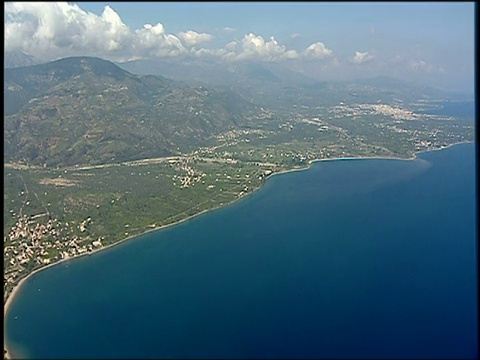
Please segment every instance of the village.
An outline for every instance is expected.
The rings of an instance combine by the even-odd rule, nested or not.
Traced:
[[[75,256],[91,252],[102,247],[102,237],[92,241],[87,234],[87,229],[92,219],[88,218],[76,224],[72,222],[62,222],[56,218],[51,218],[44,222],[40,222],[34,217],[26,215],[19,216],[16,223],[4,239],[4,301],[19,278],[30,272],[34,269],[52,263]],[[74,231],[75,226],[78,231],[86,236],[71,235]]]
[[[243,196],[257,188],[270,175],[277,172],[307,165],[310,161],[334,157],[355,156],[411,156],[413,152],[441,147],[468,139],[469,125],[462,125],[465,130],[459,131],[458,123],[449,118],[422,114],[398,107],[384,104],[340,104],[326,108],[304,109],[302,113],[290,113],[276,114],[274,122],[272,113],[263,110],[260,119],[251,119],[257,121],[266,121],[255,128],[230,130],[217,136],[215,144],[198,148],[192,152],[171,156],[97,165],[74,166],[56,170],[57,176],[39,179],[39,185],[72,190],[65,194],[61,212],[51,213],[47,210],[22,215],[22,209],[27,205],[28,189],[20,192],[20,196],[26,196],[21,208],[12,207],[4,210],[13,221],[4,234],[4,301],[18,281],[36,269],[72,257],[90,253],[124,237],[160,226],[163,217],[153,219],[147,225],[129,224],[123,219],[111,218],[109,226],[118,230],[117,234],[89,231],[93,224],[104,223],[112,210],[123,211],[118,201],[123,195],[118,192],[118,184],[108,171],[124,174],[124,178],[138,183],[143,195],[138,194],[137,202],[142,207],[153,194],[147,190],[153,185],[167,188],[169,183],[174,187],[169,191],[177,200],[170,205],[171,213],[165,213],[163,223],[180,220],[199,212],[205,207],[217,206]],[[108,192],[90,200],[81,197],[71,198],[71,192],[84,182],[99,185],[98,180],[94,180],[99,171],[107,175],[98,179],[106,182]],[[92,206],[94,214],[78,219],[73,216],[64,217],[66,205]],[[394,144],[393,137],[400,137],[405,140],[403,144],[412,144],[407,154],[404,147],[397,149],[385,143]],[[17,171],[41,171],[37,168],[26,169],[17,165]],[[371,116],[378,116],[385,120],[373,121]],[[185,197],[185,206],[177,202]],[[5,169],[14,169],[11,164],[6,164]],[[135,171],[141,167],[152,171]],[[103,204],[98,200],[107,194]],[[362,134],[355,133],[363,127]],[[77,211],[71,208],[72,215]]]

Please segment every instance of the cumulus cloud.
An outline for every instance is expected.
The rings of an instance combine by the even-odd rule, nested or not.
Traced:
[[[183,43],[188,46],[192,46],[213,40],[214,36],[206,33],[198,33],[194,31],[190,30],[186,32],[182,32],[178,33],[178,38],[180,38]]]
[[[135,56],[152,57],[170,57],[182,55],[188,52],[179,39],[175,36],[170,34],[166,34],[164,27],[161,23],[157,23],[154,27],[150,24],[145,24],[142,29],[138,29],[133,33],[132,52]]]
[[[235,28],[229,27],[225,27],[224,26],[223,31],[228,32],[235,32],[236,30]]]
[[[166,34],[163,25],[159,23],[154,26],[147,24],[142,28],[132,32],[113,9],[107,5],[100,16],[83,10],[77,5],[64,2],[53,3],[47,2],[38,3],[34,2],[10,2],[5,4],[5,51],[23,51],[45,60],[49,60],[60,57],[79,55],[85,55],[100,56],[116,60],[132,57],[165,56],[174,56],[188,52],[176,36],[170,34]]]
[[[271,62],[298,58],[298,53],[294,50],[287,50],[285,46],[278,43],[273,36],[269,41],[265,41],[262,36],[258,36],[252,33],[251,33],[244,36],[240,41],[238,39],[227,44],[224,49],[210,50],[201,49],[195,51],[196,55],[213,55],[218,56],[226,60],[232,61],[253,60]]]
[[[261,36],[250,33],[244,36],[241,40],[236,40],[229,43],[222,49],[191,49],[196,56],[216,56],[228,61],[253,61],[276,62],[295,59],[304,60],[304,59],[313,60],[320,60],[332,56],[332,51],[325,47],[324,43],[318,42],[312,44],[300,53],[292,49],[289,50],[285,45],[280,44],[273,36],[267,41]]]
[[[372,60],[375,57],[367,52],[363,52],[355,51],[355,55],[352,59],[352,62],[356,64],[360,64],[365,63]]]
[[[7,2],[5,6],[5,52],[19,51],[32,55],[41,60],[47,61],[69,56],[96,56],[115,61],[164,57],[189,56],[212,56],[231,61],[260,61],[273,62],[294,59],[323,59],[332,55],[332,51],[328,49],[320,42],[313,43],[300,53],[281,44],[273,37],[265,39],[261,36],[251,33],[246,34],[242,39],[229,42],[223,48],[217,49],[198,48],[197,45],[214,40],[213,34],[199,33],[192,30],[182,31],[175,35],[168,33],[160,21],[155,25],[147,24],[137,29],[130,29],[112,7],[106,5],[101,15],[82,10],[77,4],[64,2]],[[224,33],[230,33],[237,30],[225,26]],[[298,34],[293,34],[292,39],[298,38]]]
[[[91,53],[96,54],[107,51],[120,51],[124,49],[131,37],[130,30],[121,20],[117,13],[107,5],[100,16],[86,12],[79,8],[76,4],[60,3],[41,3],[31,2],[19,3],[14,2],[4,4],[7,17],[5,24],[5,51],[12,51],[17,50],[35,54],[40,57],[51,57],[64,55],[66,49],[72,54],[80,53],[89,48]]]
[[[328,49],[322,42],[315,42],[317,43],[313,43],[305,49],[302,53],[302,57],[306,59],[323,59],[332,55],[332,50]]]

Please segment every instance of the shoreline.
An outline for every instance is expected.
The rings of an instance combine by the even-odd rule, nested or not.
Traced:
[[[51,267],[59,265],[70,260],[77,259],[81,257],[94,255],[96,253],[113,247],[155,231],[159,231],[185,222],[212,211],[231,205],[247,196],[252,194],[263,187],[267,179],[274,176],[292,172],[305,171],[311,167],[313,163],[322,162],[344,160],[365,160],[369,159],[384,160],[401,160],[408,161],[415,160],[419,155],[423,153],[447,149],[453,146],[469,143],[477,143],[474,141],[464,141],[433,149],[422,150],[415,152],[413,156],[408,158],[378,156],[364,157],[360,156],[356,157],[340,157],[321,159],[309,160],[307,164],[302,167],[279,171],[265,177],[265,181],[248,193],[227,203],[222,204],[213,208],[204,210],[200,212],[177,221],[155,228],[149,229],[139,234],[129,236],[116,242],[89,252],[69,257],[36,269],[19,280],[19,282],[13,287],[4,304],[4,331],[5,329],[5,320],[10,306],[15,296],[23,284],[31,277],[35,274]],[[4,333],[4,345],[5,359],[11,359],[10,354],[6,345],[5,332]]]
[[[303,167],[295,168],[287,170],[283,170],[278,172],[273,173],[265,178],[269,178],[273,176],[278,175],[294,172],[308,170],[313,163],[319,162],[323,162],[345,160],[366,160],[370,159],[379,160],[396,160],[409,161],[417,159],[418,155],[424,153],[442,150],[447,149],[453,146],[470,143],[475,143],[475,141],[463,141],[452,144],[438,148],[429,149],[425,150],[420,150],[414,153],[413,156],[406,158],[395,156],[390,157],[382,156],[362,156],[354,157],[356,156],[344,157],[340,157],[320,159],[311,160]]]

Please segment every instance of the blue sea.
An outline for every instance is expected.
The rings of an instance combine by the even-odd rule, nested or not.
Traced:
[[[57,358],[241,358],[466,359],[478,358],[476,191],[475,144],[469,143],[421,154],[414,160],[355,159],[316,162],[307,170],[272,176],[261,189],[233,204],[172,227],[144,235],[88,257],[78,258],[37,273],[27,281],[17,294],[5,319],[6,342],[14,357],[38,359]]]
[[[437,107],[433,109],[430,109],[422,111],[415,111],[416,113],[423,114],[437,115],[450,116],[454,116],[462,118],[475,119],[476,105],[475,101],[445,101],[443,102],[436,103]]]

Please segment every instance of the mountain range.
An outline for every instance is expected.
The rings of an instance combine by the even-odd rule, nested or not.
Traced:
[[[415,102],[421,99],[427,100],[432,99],[445,98],[449,96],[446,92],[435,88],[397,79],[387,76],[379,76],[372,78],[363,78],[346,81],[322,81],[312,77],[307,73],[293,70],[281,63],[268,62],[262,63],[243,62],[227,63],[213,59],[185,59],[181,60],[161,59],[154,60],[139,60],[116,64],[126,70],[134,73],[160,75],[171,79],[209,86],[227,88],[240,94],[254,102],[260,102],[264,106],[286,110],[291,109],[293,105],[310,107],[323,106],[332,106],[342,102],[391,102],[399,100],[405,103]]]
[[[72,57],[44,64],[10,69],[4,69],[4,162],[21,162],[48,167],[125,161],[143,158],[164,156],[206,145],[213,136],[222,132],[241,127],[243,119],[249,114],[257,111],[257,106],[228,90],[213,90],[200,86],[191,86],[159,76],[148,75],[140,76],[134,75],[105,60],[89,57]]]
[[[4,162],[14,162],[46,167],[103,164],[172,155],[215,144],[215,136],[230,130],[249,128],[256,117],[265,108],[277,113],[290,114],[298,109],[334,106],[340,103],[367,103],[406,104],[423,100],[441,99],[449,97],[443,91],[386,77],[380,77],[350,81],[319,81],[275,64],[225,64],[215,61],[141,61],[119,64],[93,57],[71,57],[42,64],[4,69]],[[138,76],[131,72],[142,72]]]

